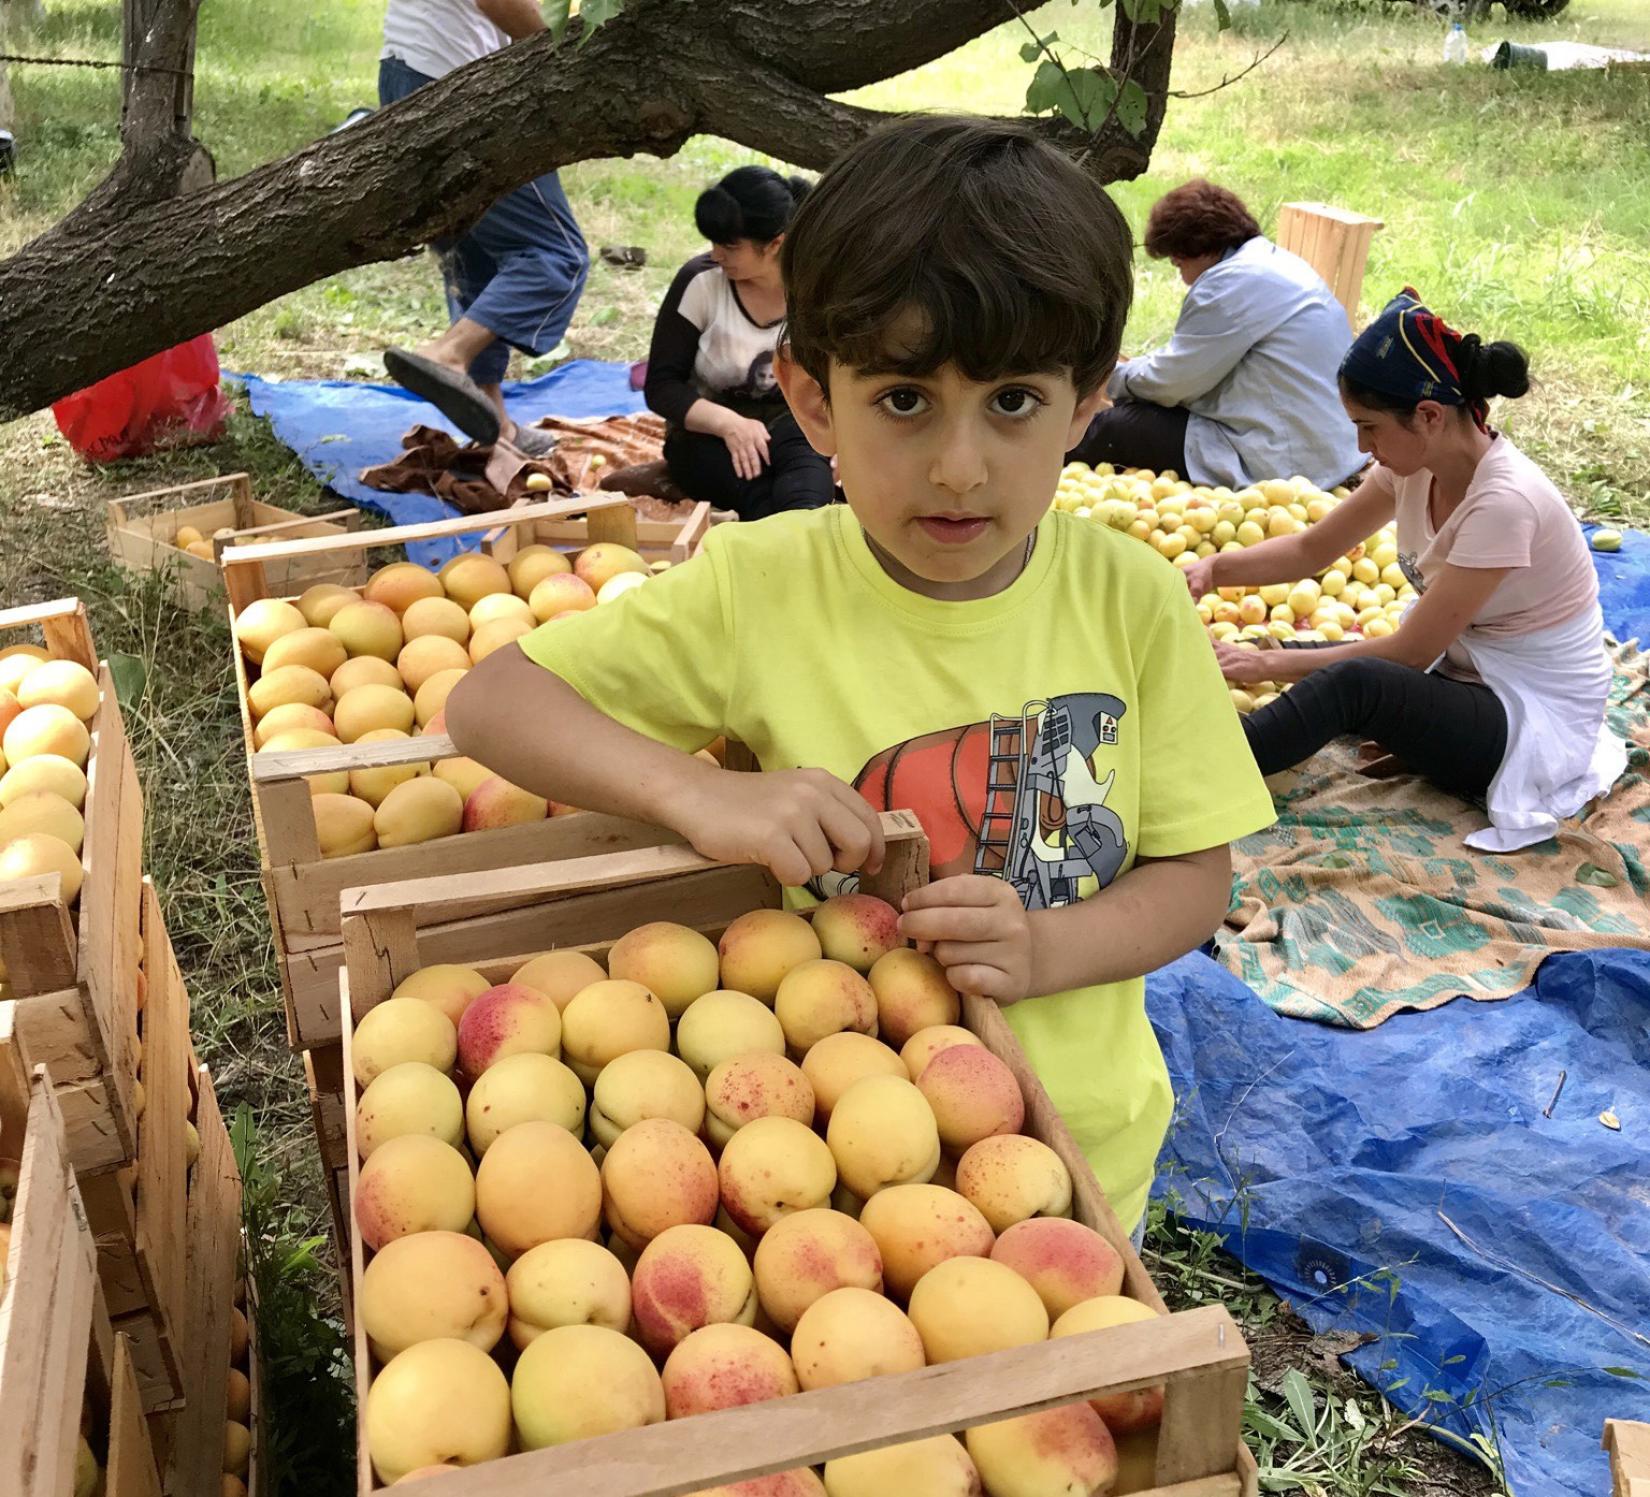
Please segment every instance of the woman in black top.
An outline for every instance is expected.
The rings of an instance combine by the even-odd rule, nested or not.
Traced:
[[[670,423],[663,455],[672,487],[750,521],[784,510],[819,507],[831,501],[834,488],[829,461],[812,450],[790,413],[772,371],[786,311],[778,255],[793,209],[812,184],[802,177],[786,178],[763,166],[739,168],[700,195],[695,211],[696,225],[712,247],[680,268],[657,315],[643,389],[648,406]],[[657,464],[612,473],[602,486],[637,493],[660,493]]]

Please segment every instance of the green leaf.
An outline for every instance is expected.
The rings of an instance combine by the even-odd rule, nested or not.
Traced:
[[[1602,1369],[1605,1373],[1619,1378],[1632,1379],[1642,1379],[1644,1374],[1631,1368],[1611,1366],[1607,1366]]]
[[[560,40],[566,31],[570,16],[570,0],[542,0],[542,9],[548,28],[555,39]]]
[[[1042,114],[1059,108],[1060,97],[1066,92],[1064,70],[1055,62],[1045,59],[1038,68],[1027,91],[1026,100],[1026,111],[1035,114]]]
[[[1466,1359],[1464,1354],[1457,1354],[1443,1360],[1441,1365],[1446,1367],[1463,1363]]]
[[[146,684],[146,667],[142,658],[130,654],[114,653],[107,658],[116,693],[117,700],[122,708],[131,710],[143,695]]]
[[[1146,127],[1148,106],[1147,96],[1141,86],[1131,78],[1124,81],[1117,102],[1117,118],[1132,135],[1140,136]]]
[[[1223,32],[1230,29],[1232,22],[1227,0],[1213,0],[1213,4],[1217,22],[1217,31]]]
[[[1263,1437],[1299,1444],[1305,1443],[1306,1436],[1294,1427],[1257,1406],[1250,1406],[1245,1409],[1244,1421],[1247,1426]]]
[[[1058,39],[1058,32],[1053,32],[1037,40],[1024,43],[1020,49],[1020,55],[1023,61],[1029,63],[1036,62]]]
[[[580,10],[580,16],[583,23],[583,29],[580,39],[581,46],[590,39],[596,29],[612,19],[623,9],[627,0],[583,0]]]
[[[1291,1368],[1285,1375],[1282,1386],[1284,1396],[1300,1426],[1310,1435],[1316,1428],[1315,1397],[1308,1381],[1298,1369]]]

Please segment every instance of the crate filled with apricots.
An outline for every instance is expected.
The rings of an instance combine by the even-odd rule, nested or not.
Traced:
[[[1350,494],[1345,487],[1323,492],[1301,477],[1268,480],[1238,491],[1222,486],[1195,486],[1175,473],[1070,464],[1061,472],[1054,508],[1135,536],[1183,569],[1199,559],[1299,533],[1324,518]],[[1351,547],[1318,575],[1276,584],[1223,588],[1198,600],[1198,612],[1213,639],[1240,644],[1298,640],[1334,643],[1393,634],[1418,594],[1400,561],[1393,525]],[[1230,691],[1236,708],[1245,714],[1271,702],[1285,685],[1263,682]]]
[[[239,548],[224,557],[258,836],[288,1005],[290,1039],[303,1049],[337,1042],[336,975],[342,960],[337,902],[343,888],[434,873],[475,871],[632,845],[642,829],[605,818],[573,818],[572,809],[515,787],[454,750],[443,729],[444,700],[464,674],[500,647],[564,612],[623,604],[624,593],[654,576],[654,564],[629,544],[597,538],[610,531],[635,537],[635,513],[621,496],[584,497],[443,522],[366,532],[347,538]],[[436,572],[404,560],[380,565],[359,589],[323,584],[292,598],[267,595],[263,568],[340,544],[391,552],[416,541],[482,536],[488,549],[462,552]],[[569,526],[584,531],[584,540],[520,543],[517,533],[563,535]]]
[[[936,961],[899,941],[894,903],[927,876],[927,842],[909,813],[889,814],[887,867],[866,889],[793,914],[765,870],[714,864],[675,844],[457,879],[433,878],[345,893],[345,1029],[361,1492],[460,1467],[440,1488],[458,1495],[557,1489],[623,1497],[684,1492],[1025,1497],[1081,1492],[1253,1492],[1255,1475],[1239,1439],[1248,1350],[1220,1306],[1170,1317],[995,1005],[953,991]],[[425,904],[486,905],[503,897],[514,907],[471,919],[468,959],[429,962],[418,917]]]

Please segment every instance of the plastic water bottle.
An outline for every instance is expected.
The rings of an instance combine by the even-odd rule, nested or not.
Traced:
[[[1443,49],[1443,57],[1446,64],[1463,64],[1468,61],[1469,53],[1468,39],[1461,23],[1457,21],[1452,26],[1446,37]]]

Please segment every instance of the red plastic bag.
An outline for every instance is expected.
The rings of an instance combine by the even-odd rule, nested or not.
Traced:
[[[162,447],[196,445],[219,439],[232,408],[219,386],[220,368],[212,334],[204,334],[151,357],[55,403],[52,409],[60,431],[80,456],[99,463],[142,455]]]

